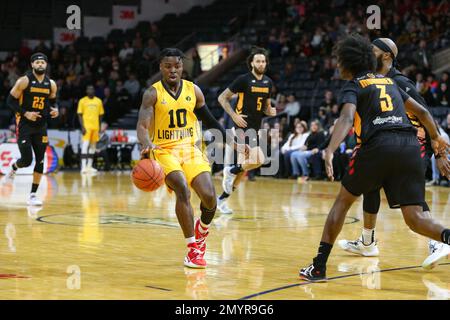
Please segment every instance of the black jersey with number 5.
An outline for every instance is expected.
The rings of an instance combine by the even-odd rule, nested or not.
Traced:
[[[364,144],[372,137],[381,131],[392,130],[405,130],[413,132],[415,131],[406,114],[404,103],[409,97],[404,91],[397,87],[393,80],[382,75],[366,72],[359,75],[352,80],[347,82],[341,90],[338,101],[341,108],[346,103],[354,104],[357,108],[354,120],[354,127],[358,142]]]
[[[238,94],[238,99],[236,109],[236,113],[246,115],[245,121],[247,122],[247,129],[259,130],[261,126],[261,121],[264,116],[264,112],[267,106],[267,101],[270,97],[273,85],[272,80],[265,75],[259,80],[250,72],[240,76],[234,80],[228,88],[231,91]]]
[[[39,118],[35,121],[31,121],[24,117],[21,117],[19,124],[22,125],[27,125],[33,127],[45,127],[47,122],[47,118],[49,113],[49,99],[51,92],[51,83],[49,77],[45,76],[41,82],[36,78],[32,72],[27,72],[25,75],[28,77],[29,83],[23,92],[20,101],[21,106],[24,111],[33,112],[39,112],[42,118]]]

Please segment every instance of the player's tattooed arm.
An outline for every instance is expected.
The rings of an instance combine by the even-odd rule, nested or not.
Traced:
[[[9,95],[7,99],[7,104],[13,111],[22,115],[26,118],[31,121],[36,121],[37,119],[42,117],[39,112],[35,112],[25,111],[20,104],[19,100],[23,93],[23,92],[27,87],[29,83],[28,77],[22,75],[16,82],[14,86],[11,90]]]
[[[441,137],[434,121],[429,111],[416,101],[412,98],[408,98],[405,102],[405,108],[407,112],[414,114],[425,127],[432,140],[432,146],[435,153],[441,156],[446,157],[449,146],[445,140]]]
[[[139,112],[137,126],[136,128],[138,140],[142,146],[141,155],[144,156],[148,156],[148,154],[152,149],[156,149],[160,148],[152,143],[149,136],[149,132],[154,122],[154,107],[157,100],[157,93],[155,88],[151,87],[144,92]]]
[[[356,105],[349,103],[345,103],[342,108],[341,114],[334,127],[330,142],[328,146],[325,150],[324,158],[327,175],[330,180],[334,180],[334,175],[332,162],[333,160],[333,155],[336,150],[348,134],[349,130],[353,127],[354,117],[356,110]]]
[[[218,100],[219,103],[223,108],[227,114],[229,114],[233,120],[238,126],[242,128],[246,128],[247,127],[247,123],[244,118],[248,116],[241,114],[237,114],[233,109],[230,103],[230,101],[232,97],[235,93],[234,93],[228,88],[227,88],[219,95]]]
[[[54,80],[50,80],[51,86],[51,92],[49,97],[50,103],[50,109],[51,107],[50,116],[53,118],[55,118],[59,116],[59,111],[56,102],[57,90],[57,86]]]

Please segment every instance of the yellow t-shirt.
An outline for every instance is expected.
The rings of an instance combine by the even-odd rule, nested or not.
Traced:
[[[77,113],[82,115],[84,126],[87,130],[99,130],[100,126],[99,121],[99,116],[104,115],[104,110],[102,102],[98,97],[90,98],[86,96],[79,100],[78,106]]]
[[[149,133],[154,144],[166,148],[170,148],[176,146],[189,145],[193,146],[200,136],[198,120],[194,112],[196,101],[195,88],[193,83],[185,80],[181,80],[181,87],[176,97],[166,89],[161,81],[152,85],[157,90],[157,100],[154,107],[154,122],[153,129]]]

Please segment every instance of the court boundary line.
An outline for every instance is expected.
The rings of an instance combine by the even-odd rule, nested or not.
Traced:
[[[364,275],[368,275],[374,273],[378,273],[394,271],[413,269],[422,268],[422,266],[407,266],[405,267],[400,267],[385,269],[378,270],[371,272],[367,272],[350,274],[332,277],[330,279],[329,277],[327,282],[322,282],[306,281],[294,284],[291,284],[259,292],[254,294],[248,295],[236,300],[248,300],[258,296],[263,296],[263,295],[292,288],[297,287],[314,284],[327,283],[334,280],[342,279],[347,278]],[[439,264],[439,266],[443,266],[450,265],[450,262],[446,263]],[[299,281],[303,281],[300,278]]]

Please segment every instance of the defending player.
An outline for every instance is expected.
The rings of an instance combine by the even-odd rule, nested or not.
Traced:
[[[142,154],[147,155],[156,160],[162,167],[166,176],[165,183],[176,194],[176,214],[186,240],[189,251],[184,260],[184,265],[193,268],[206,268],[206,262],[204,257],[209,226],[215,214],[216,208],[216,195],[210,171],[209,163],[195,143],[199,138],[197,119],[201,120],[208,128],[213,128],[221,131],[224,138],[226,134],[225,130],[212,115],[205,103],[204,95],[198,86],[191,82],[181,79],[183,68],[183,54],[180,50],[173,48],[166,48],[161,52],[160,61],[161,80],[145,91],[139,113],[139,118],[137,126],[137,133],[139,141],[142,145]],[[190,186],[201,200],[200,208],[201,216],[194,224],[193,209],[190,202]]]
[[[332,179],[333,175],[332,158],[335,151],[351,127],[354,126],[357,137],[361,142],[360,147],[356,149],[349,166],[349,170],[343,180],[341,189],[327,219],[323,232],[318,252],[311,265],[300,270],[300,277],[305,280],[316,281],[326,281],[326,264],[333,245],[342,228],[346,214],[355,200],[361,195],[383,188],[391,208],[401,208],[405,222],[414,232],[444,243],[450,244],[450,231],[423,214],[422,205],[424,201],[425,186],[419,145],[414,128],[408,120],[405,110],[415,115],[425,127],[430,134],[434,151],[442,156],[446,155],[448,146],[439,133],[429,112],[395,85],[392,79],[371,72],[376,69],[376,59],[370,42],[358,35],[352,35],[339,42],[335,48],[340,74],[343,79],[349,80],[343,88],[340,95],[341,114],[333,132],[330,143],[325,152],[325,156],[327,175]]]
[[[361,237],[354,241],[342,240],[338,241],[339,246],[345,250],[354,253],[364,256],[377,256],[379,252],[375,235],[375,230],[377,215],[380,205],[380,189],[368,194],[364,194],[363,208],[364,212],[364,226]],[[408,78],[396,69],[396,57],[398,53],[397,47],[391,39],[387,38],[378,38],[373,41],[373,50],[377,60],[377,73],[382,74],[394,80],[398,87],[405,91],[405,92],[424,107],[427,108],[425,100],[418,92],[414,83]],[[433,151],[431,147],[431,140],[424,127],[418,119],[410,113],[406,113],[411,122],[417,129],[417,135],[421,150],[421,157],[423,161],[423,168],[425,172],[430,161]],[[430,239],[429,242],[429,255],[424,261],[422,266],[426,269],[431,269],[442,259],[446,257],[450,254],[450,246],[440,242]],[[431,218],[430,208],[425,201],[422,206],[424,213]],[[439,167],[445,165],[445,159],[440,158],[437,161]]]
[[[225,167],[223,171],[223,183],[222,181],[223,192],[218,199],[218,208],[221,213],[231,214],[232,210],[228,206],[226,201],[238,184],[245,171],[255,169],[264,164],[264,154],[261,148],[258,140],[258,136],[261,125],[262,119],[265,115],[270,116],[276,116],[276,109],[271,106],[270,99],[273,83],[271,79],[265,75],[268,64],[268,54],[266,50],[261,48],[254,48],[247,59],[247,64],[250,71],[236,78],[232,84],[220,94],[218,101],[224,109],[231,117],[234,123],[234,130],[239,140],[247,140],[251,148],[249,160],[242,163],[233,160],[233,152],[229,146],[225,148]],[[238,94],[238,99],[235,111],[231,106],[230,101],[235,94]],[[229,166],[228,163],[236,163]]]
[[[7,104],[16,114],[16,121],[17,141],[21,156],[17,161],[12,164],[12,169],[8,176],[9,178],[13,178],[18,168],[22,168],[30,166],[33,160],[33,151],[35,155],[35,163],[31,190],[27,204],[33,206],[38,206],[42,205],[42,201],[37,198],[36,194],[42,177],[44,166],[44,157],[48,143],[47,126],[48,115],[55,119],[59,114],[56,104],[56,99],[57,87],[55,82],[46,75],[48,60],[47,56],[42,53],[34,53],[30,59],[32,70],[28,72],[17,80],[10,93],[7,99]]]

